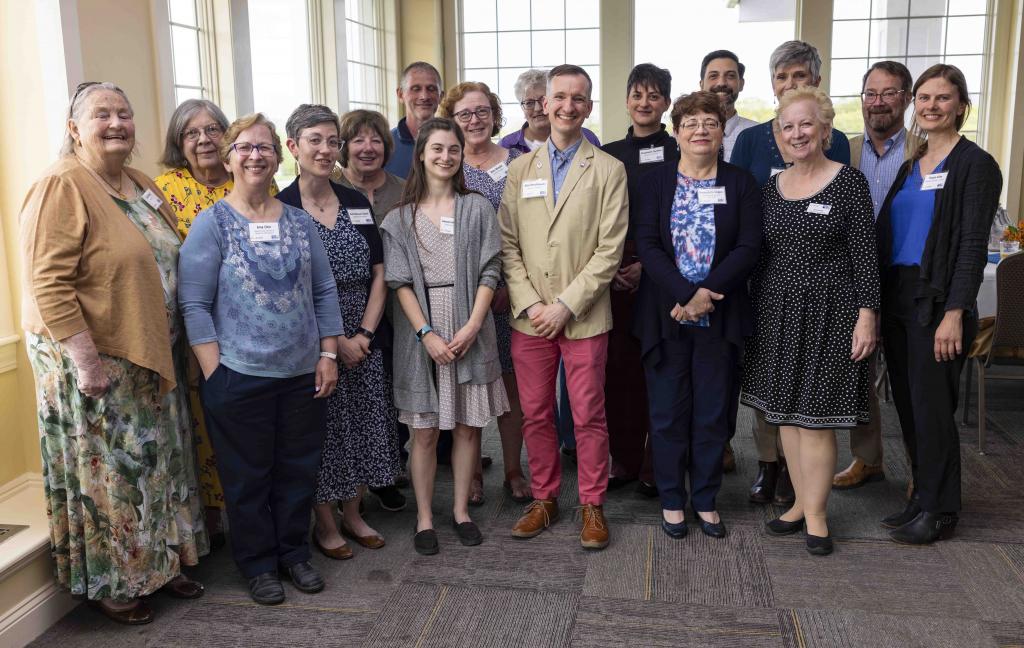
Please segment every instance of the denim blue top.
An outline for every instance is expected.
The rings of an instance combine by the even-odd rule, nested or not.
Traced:
[[[885,141],[885,152],[879,157],[868,134],[864,133],[864,139],[858,168],[867,177],[876,220],[888,193],[898,174],[900,168],[903,164],[906,138],[906,129],[901,129],[898,133]]]
[[[912,170],[901,188],[894,197],[891,206],[892,248],[892,265],[911,266],[920,265],[921,259],[933,219],[936,190],[921,191],[923,180],[920,169],[919,161],[915,161]],[[944,158],[932,173],[941,173],[945,163]]]
[[[581,137],[577,142],[563,151],[558,149],[549,137],[547,142],[552,172],[553,191],[554,195],[553,204],[557,204],[558,195],[571,166],[572,160],[582,144],[583,138]]]
[[[774,120],[770,120],[743,130],[739,135],[731,154],[730,163],[749,171],[755,178],[760,186],[764,186],[772,176],[773,169],[782,170],[787,166],[775,141],[772,124]],[[849,140],[839,129],[833,129],[831,147],[824,152],[828,159],[848,165],[850,164],[850,151]]]
[[[716,179],[697,180],[677,172],[677,184],[673,201],[670,228],[676,264],[681,274],[692,283],[698,283],[707,277],[714,257],[716,240],[716,230],[713,204],[699,204],[698,188],[708,188],[716,186]],[[682,321],[681,324],[705,327],[711,326],[709,317],[706,313],[698,322]]]
[[[328,259],[312,218],[302,210],[284,204],[279,222],[280,240],[276,242],[252,242],[249,236],[249,221],[223,199],[200,213],[194,221],[179,256],[179,299],[190,345],[218,341],[221,362],[230,369],[251,376],[288,378],[313,372],[319,359],[319,338],[344,334],[336,286]]]

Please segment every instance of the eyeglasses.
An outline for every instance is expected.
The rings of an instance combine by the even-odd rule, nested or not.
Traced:
[[[720,122],[716,119],[710,118],[702,120],[692,119],[682,123],[679,127],[683,130],[696,130],[701,127],[709,131],[718,130],[721,126]]]
[[[454,118],[461,123],[469,123],[474,115],[481,121],[483,121],[491,117],[492,113],[492,109],[489,107],[478,107],[475,111],[465,110],[453,114]]]
[[[236,151],[241,157],[248,157],[255,151],[259,152],[261,157],[270,157],[272,153],[276,155],[276,151],[274,146],[267,144],[256,144],[256,145],[246,142],[240,142],[232,144],[232,149]]]
[[[183,138],[188,141],[194,141],[198,140],[201,134],[205,133],[208,139],[215,140],[223,136],[225,130],[218,124],[210,124],[202,128],[193,128],[186,130],[183,134]]]
[[[533,111],[542,108],[542,103],[543,97],[536,99],[527,99],[521,102],[520,101],[520,106],[526,111]]]
[[[881,98],[884,103],[895,103],[900,95],[905,94],[905,90],[898,90],[890,89],[879,93],[871,91],[866,91],[861,94],[862,100],[867,104],[871,104],[875,103],[877,99]]]
[[[305,139],[312,147],[317,148],[324,144],[325,140],[322,136],[300,136],[300,139]],[[329,138],[325,141],[328,147],[335,150],[340,150],[344,143],[344,141],[336,138]]]

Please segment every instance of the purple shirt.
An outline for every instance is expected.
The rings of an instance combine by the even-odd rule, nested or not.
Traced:
[[[499,143],[503,147],[507,149],[511,149],[515,148],[523,153],[529,153],[530,149],[526,142],[525,133],[528,123],[525,121],[521,129],[502,138]],[[583,128],[583,136],[592,144],[597,147],[601,146],[600,142],[596,135],[588,129]]]

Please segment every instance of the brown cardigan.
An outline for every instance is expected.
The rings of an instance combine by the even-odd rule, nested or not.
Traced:
[[[163,393],[176,387],[167,315],[159,270],[151,246],[92,174],[72,155],[57,162],[32,186],[21,210],[19,239],[26,285],[22,305],[22,327],[27,331],[61,340],[88,329],[100,353],[125,359],[159,374]],[[126,174],[144,191],[148,189],[163,201],[162,193],[150,179],[137,170],[125,167]],[[175,218],[165,200],[158,211],[173,231],[177,232]]]

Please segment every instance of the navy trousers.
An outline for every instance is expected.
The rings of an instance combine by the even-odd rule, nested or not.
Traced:
[[[702,329],[682,327],[680,340],[661,340],[657,353],[648,353],[644,361],[647,383],[655,480],[664,510],[684,510],[687,500],[686,478],[689,474],[692,507],[698,511],[716,511],[715,499],[722,483],[722,458],[730,433],[730,411],[733,405],[738,351],[735,345]]]
[[[233,556],[244,577],[248,578],[310,560],[309,535],[310,518],[325,432],[326,399],[315,399],[315,374],[307,374],[291,378],[272,378],[244,375],[221,364],[201,386],[202,403],[224,492]]]

